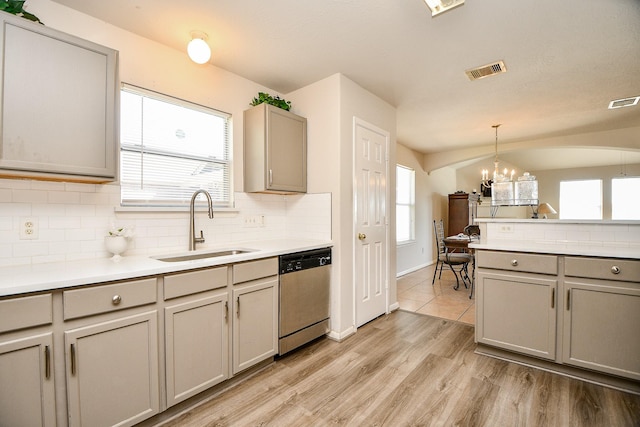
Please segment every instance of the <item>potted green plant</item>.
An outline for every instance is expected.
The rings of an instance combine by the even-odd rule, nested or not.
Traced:
[[[250,105],[255,106],[260,105],[258,104],[266,103],[288,111],[290,110],[291,106],[291,102],[283,99],[278,96],[273,97],[267,93],[259,92],[258,97],[254,97]]]
[[[37,23],[43,24],[38,17],[24,10],[24,4],[26,0],[0,0],[0,10],[16,15]]]

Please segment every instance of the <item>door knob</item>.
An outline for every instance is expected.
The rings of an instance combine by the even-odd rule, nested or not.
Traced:
[[[361,240],[367,239],[366,238],[366,234],[362,233],[359,233],[358,235],[358,239]]]

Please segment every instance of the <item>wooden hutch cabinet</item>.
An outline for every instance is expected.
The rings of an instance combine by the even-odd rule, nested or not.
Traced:
[[[469,223],[468,193],[457,192],[448,196],[449,201],[448,218],[448,227],[447,236],[455,235],[463,232],[464,229]]]

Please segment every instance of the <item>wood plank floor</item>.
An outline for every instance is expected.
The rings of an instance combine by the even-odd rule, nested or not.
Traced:
[[[381,317],[358,329],[357,333],[340,343],[322,339],[281,358],[254,376],[198,407],[167,422],[165,426],[197,427],[206,426],[533,426],[597,426],[640,427],[640,396],[626,393],[480,355],[474,354],[473,327],[462,323],[403,311],[397,311],[389,315]]]

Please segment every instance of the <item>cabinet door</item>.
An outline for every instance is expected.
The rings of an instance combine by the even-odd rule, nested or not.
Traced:
[[[563,362],[570,364],[633,379],[640,381],[640,286],[628,283],[626,284],[611,282],[604,285],[594,281],[573,279],[575,281],[565,280],[564,307]]]
[[[24,338],[4,341],[0,341],[0,426],[24,427],[39,426],[55,426],[56,422],[55,407],[55,393],[53,373],[52,348],[52,333],[45,333]]]
[[[3,14],[0,20],[0,54],[3,60],[0,89],[2,102],[0,110],[1,133],[0,146],[0,175],[41,177],[58,174],[72,180],[104,182],[115,179],[117,147],[116,123],[117,105],[117,52],[107,48],[23,19]]]
[[[235,374],[272,356],[277,353],[277,310],[278,284],[277,275],[270,278],[249,282],[244,285],[239,285],[233,291],[234,314],[233,335],[233,373]]]
[[[267,190],[306,192],[306,119],[272,106],[268,106],[267,111],[268,116],[267,123],[267,167],[268,177]]]
[[[556,296],[557,282],[554,278],[529,274],[506,274],[488,270],[477,269],[477,313],[476,338],[478,342],[546,359],[555,359],[556,349]]]
[[[229,352],[229,338],[228,327],[229,323],[228,294],[225,293],[167,307],[165,311],[167,404],[171,406],[229,378],[228,356]]]
[[[135,424],[157,413],[159,409],[158,364],[158,342],[157,311],[153,311],[70,330],[65,332],[65,349],[67,368],[67,393],[70,426],[127,426]]]

